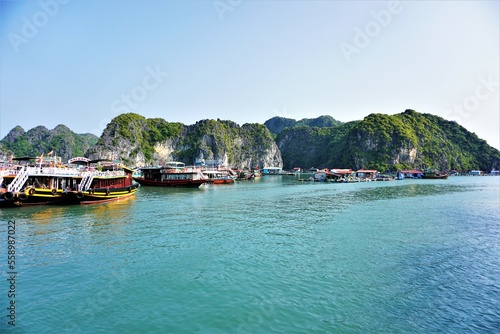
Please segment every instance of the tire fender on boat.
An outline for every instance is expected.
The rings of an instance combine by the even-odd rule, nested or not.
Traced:
[[[29,195],[32,196],[35,194],[35,189],[34,188],[30,188],[28,192]]]
[[[27,193],[20,193],[18,197],[21,201],[24,201],[29,197],[25,194]]]
[[[132,186],[129,186],[127,187],[128,189],[129,194],[132,190]]]
[[[76,196],[78,199],[82,199],[84,196],[84,194],[80,191],[78,192],[77,192]]]
[[[52,192],[52,195],[56,195],[57,193],[57,189],[55,188],[53,188],[51,192]]]
[[[110,194],[110,190],[108,187],[106,190],[106,196],[109,196]]]
[[[12,192],[6,192],[4,195],[4,199],[8,201],[9,201],[13,200],[14,196]]]

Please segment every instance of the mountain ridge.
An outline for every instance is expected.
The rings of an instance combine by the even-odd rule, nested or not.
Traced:
[[[295,167],[332,167],[357,169],[371,168],[383,171],[412,168],[436,167],[443,170],[500,169],[500,151],[492,147],[473,133],[456,123],[431,114],[421,113],[408,109],[402,113],[393,115],[381,114],[371,114],[360,120],[342,123],[329,116],[321,116],[317,118],[297,120],[275,116],[264,123],[246,123],[241,126],[231,120],[207,119],[188,125],[177,122],[169,122],[161,118],[149,118],[133,113],[122,114],[116,117],[108,124],[100,137],[89,134],[77,134],[61,124],[50,130],[41,125],[27,131],[20,126],[14,127],[0,142],[0,159],[6,160],[9,155],[36,155],[53,150],[65,159],[82,155],[92,158],[119,159],[128,164],[138,166],[176,160],[191,164],[198,160],[216,160],[238,168],[261,168],[265,166],[279,166],[288,169]]]
[[[50,130],[42,125],[37,126],[27,131],[17,124],[0,142],[0,160],[7,161],[12,155],[17,156],[36,156],[53,151],[65,161],[72,157],[85,155],[85,151],[96,144],[98,137],[90,133],[78,134],[74,132],[65,125],[60,124]]]

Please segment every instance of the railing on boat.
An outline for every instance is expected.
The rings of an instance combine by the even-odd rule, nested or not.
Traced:
[[[48,168],[32,167],[25,167],[20,169],[14,169],[2,170],[1,173],[2,176],[13,175],[18,175],[22,171],[27,171],[29,175],[52,176],[84,177],[90,174],[94,177],[107,177],[124,176],[126,175],[123,170],[107,171],[99,171],[95,170],[91,171],[87,170],[80,170],[72,168],[56,168],[52,167]]]

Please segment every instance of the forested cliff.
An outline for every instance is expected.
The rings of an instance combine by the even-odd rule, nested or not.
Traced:
[[[38,126],[27,131],[20,126],[14,127],[0,142],[0,161],[6,161],[13,155],[18,157],[21,156],[38,156],[43,153],[47,154],[48,152],[52,151],[64,161],[76,156],[83,156],[88,149],[97,143],[98,137],[92,134],[77,134],[64,125],[61,124],[50,130],[43,126]]]
[[[92,158],[120,159],[129,164],[138,166],[146,164],[158,164],[169,161],[180,161],[192,165],[196,159],[219,160],[224,164],[241,168],[246,167],[251,168],[269,166],[282,166],[281,154],[265,125],[254,123],[240,126],[232,121],[220,120],[201,120],[192,125],[187,126],[181,123],[172,123],[159,118],[147,119],[137,114],[129,113],[114,118],[107,126],[95,147],[87,151],[87,155]]]
[[[457,170],[464,171],[474,169],[489,170],[500,167],[500,152],[475,135],[456,123],[430,114],[422,114],[412,110],[408,110],[398,115],[372,114],[359,121],[355,121],[328,128],[306,127],[298,127],[286,128],[278,134],[276,140],[282,154],[285,169],[300,166],[351,168],[355,169],[370,168],[385,171],[412,168],[434,167],[443,170]]]
[[[94,159],[108,159],[119,160],[131,166],[159,164],[169,161],[181,161],[191,165],[198,159],[215,160],[237,168],[250,167],[278,166],[288,169],[295,167],[330,167],[359,169],[371,168],[383,171],[392,171],[400,169],[434,167],[443,170],[465,171],[475,169],[487,171],[500,168],[500,151],[490,146],[486,142],[456,123],[431,114],[422,114],[410,109],[397,115],[371,114],[362,120],[342,123],[329,116],[322,116],[315,119],[296,120],[279,117],[274,117],[262,124],[255,123],[240,125],[228,120],[201,120],[192,125],[186,125],[157,118],[148,119],[138,114],[130,113],[119,115],[110,122],[99,138],[89,134],[76,134],[62,124],[51,130],[39,126],[26,132],[19,126],[12,129],[6,137],[0,141],[0,160],[6,160],[12,153],[16,156],[28,155],[35,156],[53,150],[65,159],[81,155]]]

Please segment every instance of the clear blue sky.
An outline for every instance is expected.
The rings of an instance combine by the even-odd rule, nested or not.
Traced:
[[[499,47],[499,1],[380,2],[372,1],[261,1],[243,0],[189,1],[40,0],[36,1],[1,1],[0,16],[0,139],[17,124],[27,130],[39,124],[51,128],[64,123],[77,133],[90,132],[98,135],[112,118],[125,111],[132,111],[147,117],[159,117],[188,124],[207,118],[231,119],[238,123],[263,122],[272,117],[311,118],[326,114],[342,121],[358,120],[373,112],[395,114],[409,108],[454,120],[499,149]]]

